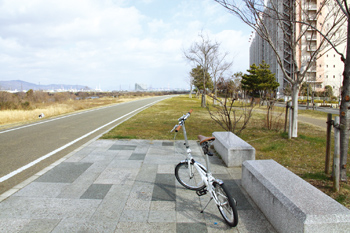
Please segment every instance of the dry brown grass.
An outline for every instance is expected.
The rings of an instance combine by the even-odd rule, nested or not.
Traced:
[[[0,113],[0,125],[1,125],[26,122],[30,121],[37,120],[39,115],[43,113],[46,117],[50,117],[59,115],[67,113],[74,111],[74,107],[67,104],[54,104],[56,105],[52,105],[42,108],[40,108],[32,110],[2,110]]]
[[[39,119],[39,114],[44,114],[45,118],[53,117],[77,111],[88,109],[119,103],[131,101],[143,98],[147,98],[151,96],[140,96],[136,97],[125,97],[117,98],[107,97],[95,99],[74,100],[70,100],[64,101],[60,103],[47,103],[38,105],[36,109],[30,110],[4,110],[0,111],[0,127],[5,128],[14,124],[20,124],[35,121]]]

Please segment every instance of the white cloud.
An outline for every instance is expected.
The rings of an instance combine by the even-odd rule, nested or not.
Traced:
[[[224,51],[228,51],[230,53],[230,57],[232,57],[233,63],[233,71],[236,72],[240,71],[244,72],[248,69],[247,65],[249,60],[249,48],[248,35],[244,35],[243,32],[239,31],[229,30],[224,30],[216,35],[217,41],[221,42],[221,47],[222,47]]]
[[[163,20],[155,19],[152,20],[152,21],[148,23],[148,27],[150,31],[150,33],[157,33],[164,30],[169,30],[171,28],[169,24],[164,23]]]
[[[133,87],[135,82],[144,83],[154,87],[163,87],[169,85],[173,87],[188,87],[184,80],[191,68],[183,58],[183,49],[187,48],[196,38],[198,34],[202,29],[222,43],[222,47],[229,50],[233,54],[240,54],[239,65],[244,66],[243,60],[247,60],[248,49],[246,41],[247,32],[234,31],[232,25],[227,21],[231,16],[216,4],[208,0],[203,1],[187,0],[159,4],[161,0],[132,1],[98,0],[76,0],[72,1],[64,0],[0,0],[0,48],[2,52],[0,56],[0,80],[12,80],[19,79],[30,82],[45,84],[58,83],[87,85],[93,88],[99,84],[104,89],[115,89]],[[146,9],[153,9],[157,6],[161,7],[155,16]]]

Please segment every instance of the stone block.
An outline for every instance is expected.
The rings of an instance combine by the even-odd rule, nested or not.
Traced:
[[[349,232],[350,226],[350,210],[342,205],[293,173],[273,160],[258,160],[254,161],[244,161],[242,168],[242,186],[278,232],[315,232],[319,233],[328,232]]]
[[[231,132],[215,132],[211,135],[216,138],[213,144],[216,151],[219,153],[228,168],[229,167],[242,166],[242,163],[247,160],[255,160],[255,149],[249,144]]]

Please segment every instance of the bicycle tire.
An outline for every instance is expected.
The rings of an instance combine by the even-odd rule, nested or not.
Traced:
[[[180,162],[175,168],[175,176],[179,183],[186,188],[192,190],[200,190],[206,187],[205,186],[205,185],[200,176],[200,175],[197,170],[192,163],[189,165],[193,167],[192,168],[193,173],[190,177],[189,171],[188,162]]]
[[[238,215],[237,211],[236,204],[224,183],[213,182],[214,190],[214,191],[219,201],[219,203],[217,206],[222,216],[226,222],[229,226],[233,227],[237,226],[238,222]]]

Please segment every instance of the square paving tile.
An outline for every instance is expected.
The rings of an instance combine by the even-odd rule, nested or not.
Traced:
[[[206,224],[204,223],[177,223],[176,226],[176,232],[179,233],[204,233],[208,232],[207,229]]]
[[[111,150],[135,150],[137,146],[133,145],[113,145],[108,149]]]
[[[112,185],[110,184],[92,184],[85,192],[80,198],[81,199],[103,199],[106,195],[110,189]]]
[[[175,186],[175,176],[172,174],[157,174],[156,178],[153,192],[152,201],[176,201]]]
[[[36,182],[48,182],[55,183],[53,182],[62,183],[71,183],[73,182],[84,172],[93,164],[91,163],[79,163],[63,162],[46,173],[37,179],[36,178]]]
[[[173,211],[150,211],[149,216],[148,222],[176,222],[176,214],[175,210],[171,210]]]
[[[162,142],[162,146],[174,146],[174,142]]]
[[[144,159],[146,155],[145,153],[133,153],[129,158],[129,160],[144,160]]]
[[[149,211],[147,210],[124,210],[120,218],[120,222],[147,222]]]

